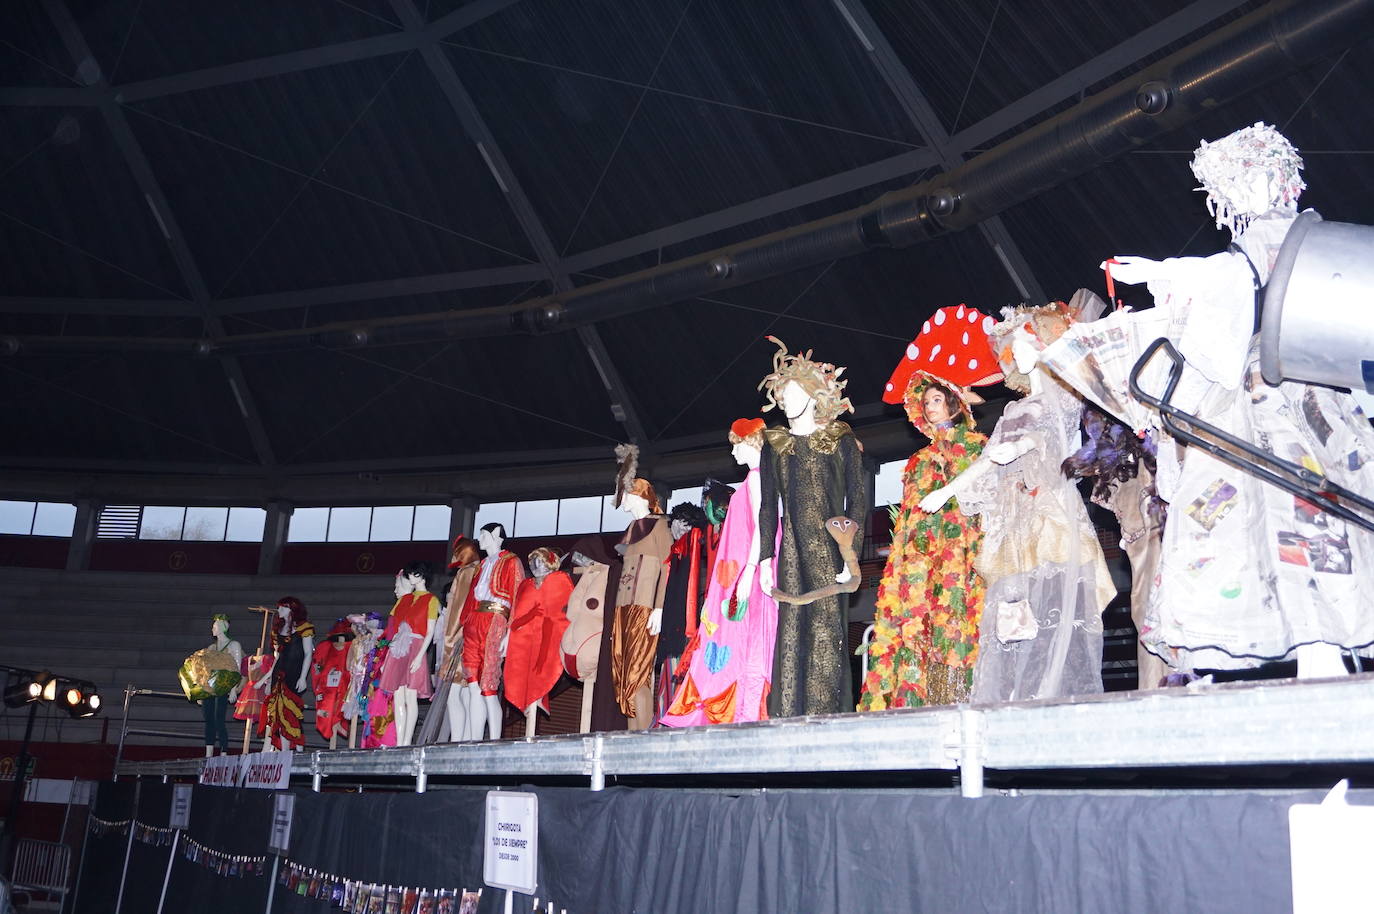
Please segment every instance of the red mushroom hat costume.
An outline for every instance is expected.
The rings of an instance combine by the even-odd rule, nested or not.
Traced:
[[[969,405],[983,401],[967,388],[994,383],[1003,377],[987,335],[995,320],[963,304],[937,309],[910,344],[885,387],[884,402],[903,403],[912,422],[931,442],[912,456],[904,467],[902,502],[895,508],[892,543],[877,595],[874,628],[858,710],[862,711],[956,703],[969,700],[985,588],[973,567],[982,538],[976,519],[965,518],[953,501],[933,515],[919,510],[921,497],[951,481],[978,457],[987,439],[975,429]]]

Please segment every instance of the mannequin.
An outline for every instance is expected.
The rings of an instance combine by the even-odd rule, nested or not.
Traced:
[[[983,609],[984,585],[973,564],[983,537],[979,517],[966,517],[954,503],[932,514],[920,509],[920,499],[966,470],[982,451],[988,438],[976,430],[971,406],[984,401],[968,388],[992,383],[1002,378],[985,331],[994,321],[974,309],[963,305],[938,309],[909,346],[885,388],[884,402],[902,403],[911,422],[931,443],[913,454],[904,468],[902,500],[894,515],[891,546],[877,593],[873,632],[858,710],[867,711],[968,702],[978,650],[978,629]]]
[[[360,722],[366,735],[369,722],[367,712],[368,699],[374,683],[379,675],[378,646],[382,628],[380,615],[374,612],[352,614],[346,618],[352,627],[354,638],[348,652],[347,662],[348,676],[348,692],[342,710],[343,716],[349,720],[348,733],[348,748],[356,748]]]
[[[502,548],[506,535],[505,527],[497,522],[482,526],[477,543],[485,555],[479,564],[476,579],[469,593],[462,613],[465,619],[462,631],[462,659],[468,694],[466,739],[475,740],[500,737],[502,726],[502,712],[499,694],[502,659],[506,651],[510,611],[518,585],[527,575],[518,557]]]
[[[396,727],[396,746],[411,745],[418,718],[418,699],[431,697],[431,685],[427,651],[433,639],[439,612],[439,599],[427,590],[427,581],[433,570],[429,561],[411,561],[398,576],[398,589],[402,592],[390,614],[384,636],[389,643],[387,659],[382,665],[380,689],[392,693]]]
[[[654,663],[657,680],[655,695],[655,720],[666,711],[686,669],[686,665],[680,663],[689,642],[695,636],[701,609],[701,603],[710,569],[703,566],[703,540],[708,524],[705,512],[697,505],[684,502],[673,507],[669,514],[669,530],[674,542],[668,557],[664,612]],[[675,678],[674,671],[680,668],[681,674]]]
[[[202,699],[201,704],[205,727],[205,757],[214,755],[215,746],[219,747],[221,754],[228,754],[228,737],[226,717],[228,707],[236,702],[237,697],[245,685],[242,680],[226,695]],[[217,614],[213,617],[211,631],[214,639],[210,648],[229,654],[235,669],[246,672],[243,650],[239,642],[228,637],[229,621],[227,615]]]
[[[306,659],[313,654],[315,628],[309,621],[305,605],[294,596],[280,598],[276,608],[277,618],[272,635],[274,659],[271,677],[271,687],[264,710],[265,725],[264,752],[275,747],[281,749],[299,749],[304,745],[302,695],[306,690],[310,670]]]
[[[346,733],[342,711],[351,686],[348,665],[349,642],[354,638],[352,627],[346,619],[337,619],[323,642],[314,649],[312,661],[312,687],[315,697],[315,720],[317,732],[335,749],[339,736]]]
[[[634,478],[621,494],[620,505],[634,518],[618,546],[623,546],[623,566],[617,590],[612,638],[612,666],[617,702],[631,730],[645,730],[652,724],[653,663],[661,624],[667,579],[664,567],[672,545],[668,518],[663,515],[654,489],[647,479]]]
[[[615,561],[606,545],[604,537],[594,534],[579,539],[574,545],[571,555],[575,585],[569,599],[566,612],[569,624],[561,639],[560,650],[564,671],[581,682],[583,689],[579,732],[589,732],[592,728],[592,711],[602,652],[603,633],[609,635],[605,621],[608,606],[613,607],[618,574],[611,576],[611,566]]]
[[[767,393],[766,411],[781,407],[788,427],[767,429],[760,470],[761,504],[758,529],[766,531],[782,526],[777,545],[767,536],[761,542],[759,571],[764,591],[803,594],[851,579],[835,541],[823,531],[827,519],[844,514],[858,527],[854,548],[859,551],[868,513],[868,495],[859,443],[847,424],[837,417],[853,408],[842,392],[847,382],[838,380],[844,369],[811,360],[810,353],[789,354],[780,339],[768,337],[780,349],[774,356],[774,369],[758,386]],[[836,594],[808,604],[779,604],[768,714],[770,718],[849,711],[853,706],[847,642],[847,598]]]
[[[503,675],[506,699],[525,713],[527,738],[535,735],[537,713],[541,708],[547,713],[547,697],[562,672],[559,647],[562,636],[569,624],[565,612],[573,587],[571,576],[557,569],[562,559],[551,548],[539,547],[529,554],[530,577],[520,583],[514,602]]]
[[[447,593],[445,608],[441,614],[439,628],[444,637],[435,639],[438,657],[436,661],[436,685],[430,711],[425,721],[420,742],[429,743],[442,738],[442,727],[447,724],[449,740],[458,741],[466,738],[469,696],[462,670],[462,630],[465,619],[463,611],[477,574],[481,553],[476,540],[460,535],[453,541],[449,569],[455,573]]]
[[[1345,675],[1341,649],[1361,650],[1374,642],[1374,614],[1367,594],[1374,592],[1374,535],[1321,512],[1307,502],[1190,446],[1176,462],[1160,447],[1160,493],[1170,501],[1158,579],[1141,635],[1147,646],[1181,668],[1247,668],[1268,660],[1296,658],[1299,677]],[[1125,283],[1147,283],[1156,308],[1167,321],[1165,331],[1189,364],[1173,402],[1208,422],[1358,492],[1374,491],[1374,433],[1348,392],[1288,381],[1274,387],[1262,381],[1254,339],[1256,288],[1267,282],[1278,250],[1297,214],[1304,165],[1296,149],[1273,128],[1260,123],[1199,147],[1192,164],[1218,228],[1231,233],[1231,248],[1212,257],[1155,260],[1118,256],[1111,275]]]
[[[703,606],[696,647],[685,660],[687,666],[661,722],[668,727],[766,720],[777,625],[777,604],[761,584],[758,569],[762,537],[758,523],[761,505],[760,472],[765,425],[761,418],[735,420],[727,434],[735,461],[748,470],[744,481],[730,499]],[[776,546],[779,534],[775,525],[767,538]]]
[[[1029,395],[1008,405],[981,456],[953,480],[920,500],[922,511],[937,511],[953,496],[966,515],[981,515],[984,538],[974,565],[987,586],[971,697],[975,703],[1046,698],[1101,692],[1102,612],[1115,593],[1100,546],[1077,487],[1062,475],[1061,463],[1076,448],[1082,403],[1039,367],[1039,351],[1059,336],[1073,316],[1061,302],[1041,307],[1010,309],[990,332],[1009,387]]]

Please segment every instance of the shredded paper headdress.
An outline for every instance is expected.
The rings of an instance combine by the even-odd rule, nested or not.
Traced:
[[[1259,122],[1210,143],[1204,140],[1196,151],[1191,167],[1207,196],[1208,211],[1215,217],[1217,227],[1229,229],[1233,236],[1242,234],[1256,215],[1243,207],[1250,184],[1249,175],[1259,170],[1267,174],[1271,196],[1267,203],[1269,208],[1296,209],[1298,199],[1306,185],[1300,174],[1305,164],[1294,145],[1272,126]]]

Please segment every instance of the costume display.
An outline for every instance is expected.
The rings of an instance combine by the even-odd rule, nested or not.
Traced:
[[[767,393],[766,411],[781,406],[789,427],[768,429],[760,469],[761,503],[759,529],[766,531],[781,525],[779,544],[764,536],[759,559],[765,588],[798,595],[850,580],[837,544],[824,527],[829,518],[844,515],[857,526],[855,549],[859,549],[868,511],[868,496],[860,447],[850,428],[836,417],[852,408],[839,377],[844,369],[811,360],[810,353],[789,354],[779,339],[768,337],[780,348],[774,357],[774,371],[759,384]],[[780,604],[768,711],[770,718],[848,711],[853,708],[847,640],[847,596],[834,595],[806,604]]]
[[[499,694],[501,679],[502,655],[509,626],[510,609],[519,585],[526,577],[524,566],[516,555],[501,548],[505,538],[505,528],[500,524],[487,524],[480,531],[478,542],[486,557],[481,560],[475,580],[463,608],[462,661],[469,696],[466,739],[498,738],[501,730],[501,710]]]
[[[179,680],[188,699],[200,702],[205,730],[205,755],[212,756],[216,747],[224,754],[228,751],[227,713],[229,706],[233,704],[243,684],[244,655],[240,643],[228,637],[229,621],[227,614],[216,614],[212,619],[212,635],[215,640],[207,647],[196,652],[184,662],[179,673]]]
[[[441,637],[436,636],[438,651],[436,682],[430,711],[425,720],[419,743],[432,743],[441,738],[443,726],[447,726],[450,740],[457,741],[466,737],[468,696],[462,665],[462,631],[465,620],[463,611],[477,574],[481,556],[480,548],[475,540],[461,535],[453,541],[449,569],[454,575],[447,592],[444,609],[440,618]]]
[[[418,720],[418,698],[428,698],[432,693],[427,651],[433,638],[440,607],[438,597],[428,591],[426,583],[433,569],[428,562],[410,562],[398,576],[398,599],[391,611],[383,637],[388,643],[388,655],[381,668],[380,689],[392,693],[398,745],[410,745]]]
[[[564,671],[584,684],[579,732],[589,732],[594,726],[594,711],[599,694],[603,716],[618,718],[618,729],[625,729],[625,721],[613,699],[610,676],[609,642],[615,593],[619,577],[619,558],[611,553],[603,536],[593,534],[579,539],[574,545],[570,560],[574,567],[575,585],[567,604],[566,613],[569,624],[562,637],[560,648]],[[601,676],[605,676],[607,688],[597,691]]]
[[[653,723],[652,686],[654,660],[667,583],[666,563],[673,544],[668,518],[662,514],[656,493],[646,479],[636,478],[621,492],[621,502],[634,518],[618,545],[623,548],[621,573],[617,590],[611,642],[612,672],[617,702],[630,730],[646,729]]]
[[[974,565],[987,586],[971,697],[975,703],[1048,698],[1101,692],[1102,612],[1115,593],[1099,542],[1077,487],[1062,472],[1063,461],[1076,449],[1082,401],[1038,367],[1039,351],[1059,336],[1075,316],[1066,304],[1005,309],[1005,319],[992,328],[991,336],[1009,388],[1029,393],[1026,397],[1009,403],[978,460],[946,486],[921,500],[922,508],[936,508],[953,495],[966,515],[982,515],[983,542]]]
[[[669,528],[674,542],[669,554],[663,615],[654,662],[656,685],[654,699],[656,719],[666,711],[680,679],[675,681],[674,674],[690,640],[695,637],[702,599],[710,568],[703,564],[704,537],[709,525],[705,512],[696,505],[684,502],[674,506],[669,513]]]
[[[349,722],[348,733],[350,749],[356,746],[360,727],[365,737],[368,732],[368,701],[380,674],[379,645],[382,625],[380,614],[373,612],[363,614],[352,614],[347,618],[355,635],[347,653],[348,687],[341,713]]]
[[[233,715],[235,719],[245,721],[251,733],[255,735],[262,735],[265,725],[264,711],[266,695],[270,686],[273,657],[267,654],[246,657],[243,665],[244,677]]]
[[[563,670],[560,645],[563,634],[569,625],[565,610],[574,587],[571,576],[557,569],[562,560],[554,550],[540,547],[529,554],[529,566],[533,575],[520,583],[512,610],[510,633],[503,674],[505,698],[526,715],[528,736],[533,736],[537,709],[547,710],[547,697]]]
[[[315,724],[318,733],[334,747],[338,736],[346,733],[342,711],[350,689],[350,678],[348,666],[349,644],[354,638],[352,626],[346,619],[338,619],[331,628],[326,637],[315,649],[313,654],[311,682],[315,698]]]
[[[983,538],[978,517],[965,516],[954,499],[931,514],[920,509],[920,499],[945,485],[967,469],[982,451],[988,438],[976,430],[970,406],[983,401],[967,388],[994,383],[1002,378],[986,333],[993,320],[975,309],[963,305],[938,309],[910,345],[886,386],[883,401],[903,404],[911,422],[931,443],[911,456],[903,471],[902,499],[894,514],[891,546],[877,593],[873,633],[858,711],[967,702],[971,694],[984,600],[984,585],[973,565]]]
[[[1297,656],[1299,676],[1345,674],[1340,649],[1361,649],[1374,642],[1374,535],[1195,447],[1184,448],[1180,466],[1161,445],[1158,486],[1170,503],[1156,587],[1141,635],[1149,647],[1183,668],[1240,668]],[[1141,328],[1132,343],[1167,335],[1188,363],[1173,404],[1224,430],[1358,493],[1374,492],[1374,430],[1347,391],[1287,381],[1273,387],[1262,379],[1254,340],[1256,288],[1267,282],[1279,248],[1296,217],[1303,163],[1296,149],[1272,127],[1257,123],[1198,149],[1192,164],[1218,226],[1232,233],[1231,249],[1209,257],[1156,261],[1121,257],[1111,271],[1119,282],[1147,282],[1156,308],[1130,317]],[[1145,390],[1161,391],[1157,374],[1141,378]]]
[[[777,548],[778,528],[763,533],[757,524],[762,499],[759,466],[764,438],[763,419],[741,419],[732,424],[729,435],[737,461],[749,468],[745,479],[730,499],[704,600],[694,648],[684,659],[688,665],[661,722],[668,727],[751,721],[767,718],[767,697],[770,691],[778,612],[777,604],[764,589],[757,571],[762,539],[769,539]]]
[[[313,652],[315,628],[308,620],[307,608],[296,597],[283,597],[277,604],[277,619],[271,634],[274,654],[270,690],[265,701],[264,716],[265,749],[272,749],[274,740],[277,748],[300,748],[304,745],[302,695],[307,687],[309,670],[307,659]]]

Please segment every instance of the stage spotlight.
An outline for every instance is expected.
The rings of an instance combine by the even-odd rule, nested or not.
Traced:
[[[49,673],[42,673],[39,678],[48,677],[42,680],[41,689],[41,696],[43,700],[51,702],[56,701],[58,689],[58,680]],[[40,685],[36,681],[35,686]]]
[[[33,674],[27,671],[15,670],[9,672],[3,696],[3,702],[7,707],[18,708],[37,698],[37,693],[30,691],[34,686]]]
[[[100,710],[101,700],[94,682],[84,681],[69,681],[62,705],[71,716],[81,718],[94,716]]]

